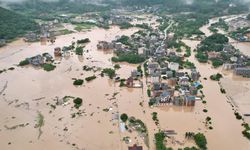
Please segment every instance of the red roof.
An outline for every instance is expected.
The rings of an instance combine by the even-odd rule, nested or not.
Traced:
[[[136,144],[131,147],[128,147],[128,150],[143,150],[143,147],[141,146],[137,146]]]

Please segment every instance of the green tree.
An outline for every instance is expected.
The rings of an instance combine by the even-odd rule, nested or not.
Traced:
[[[124,122],[126,122],[128,119],[128,115],[124,113],[122,115],[121,113],[120,119]]]

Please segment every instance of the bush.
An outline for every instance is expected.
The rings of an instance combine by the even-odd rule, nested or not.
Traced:
[[[75,51],[76,55],[82,55],[83,53],[83,47],[77,47]]]
[[[236,119],[241,120],[242,118],[242,116],[237,112],[234,113],[236,117]]]
[[[207,149],[206,145],[207,143],[206,136],[205,138],[204,134],[200,133],[198,133],[194,135],[194,139],[196,144],[198,144],[196,145],[200,147],[199,148],[203,149]]]
[[[114,67],[114,69],[120,69],[121,68],[119,64],[115,64]]]
[[[223,61],[218,59],[212,59],[211,62],[212,60],[212,65],[216,68],[222,65],[223,65]]]
[[[125,122],[129,119],[128,118],[127,114],[123,113],[122,115],[121,113],[120,119],[124,122]]]
[[[220,81],[220,80],[223,76],[221,74],[217,73],[218,74],[212,75],[210,77],[211,80]]]
[[[102,74],[107,74],[108,75],[110,79],[114,79],[113,78],[115,75],[115,70],[110,68],[105,68],[104,70],[103,68]]]
[[[147,89],[147,93],[148,97],[151,97],[151,90],[149,89]]]
[[[141,63],[145,61],[145,57],[140,56],[140,55],[129,53],[125,54],[125,53],[118,55],[118,57],[113,57],[110,59],[114,62],[127,62],[132,64],[136,64]]]
[[[77,44],[82,44],[89,43],[90,42],[89,38],[84,38],[86,39],[77,40]]]
[[[19,66],[24,66],[29,64],[29,63],[28,59],[24,59],[26,60],[21,60],[23,61],[19,62]]]
[[[157,99],[153,98],[151,99],[150,99],[148,103],[150,105],[148,106],[153,106],[156,102],[156,100]]]
[[[224,94],[226,93],[226,90],[222,88],[220,88],[221,93]]]
[[[244,123],[243,125],[245,129],[246,130],[242,131],[242,134],[247,138],[250,140],[250,128],[248,124]]]
[[[78,109],[82,104],[82,99],[81,98],[77,98],[73,100],[74,104],[74,107]]]
[[[57,67],[55,65],[51,64],[43,64],[42,66],[45,71],[51,71],[55,69]]]
[[[84,79],[88,82],[93,80],[97,78],[96,77],[94,74],[93,76],[91,76]]]
[[[78,79],[74,81],[73,84],[74,85],[82,85],[84,81],[82,79]]]

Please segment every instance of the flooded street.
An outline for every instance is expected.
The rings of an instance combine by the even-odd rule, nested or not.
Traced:
[[[90,31],[75,33],[67,35],[59,36],[54,44],[41,45],[39,42],[33,43],[26,43],[20,39],[0,49],[0,69],[7,69],[15,66],[15,70],[9,70],[0,74],[0,145],[3,150],[16,150],[22,147],[26,150],[35,150],[55,149],[66,150],[70,149],[83,150],[125,150],[133,144],[142,145],[144,149],[155,150],[154,135],[159,129],[166,130],[174,130],[178,133],[172,141],[168,140],[168,146],[176,149],[181,147],[194,146],[194,142],[185,139],[185,132],[204,132],[208,141],[208,149],[215,150],[245,150],[250,149],[250,143],[241,133],[243,129],[241,122],[236,119],[230,103],[232,103],[225,95],[221,94],[219,83],[209,80],[210,75],[221,72],[221,69],[213,69],[210,64],[200,64],[195,58],[195,51],[188,59],[195,64],[202,77],[201,81],[204,87],[203,90],[207,104],[197,101],[195,107],[184,107],[168,106],[153,108],[148,107],[147,87],[140,89],[132,89],[124,87],[119,87],[119,83],[116,83],[106,77],[101,77],[101,72],[98,68],[113,68],[113,64],[110,59],[113,55],[112,51],[107,51],[97,50],[98,41],[106,41],[110,42],[118,36],[125,35],[131,35],[140,29],[132,28],[125,30],[121,30],[118,26],[113,26],[107,30],[95,28]],[[56,69],[50,72],[47,72],[40,68],[29,67],[16,67],[18,63],[26,58],[47,52],[54,56],[54,48],[59,47],[67,46],[76,41],[85,38],[89,38],[91,42],[86,45],[83,56],[77,56],[72,52],[67,56],[55,59]],[[240,110],[245,111],[250,110],[250,105],[246,98],[248,97],[250,88],[249,81],[244,83],[244,88],[238,88],[238,84],[241,84],[241,80],[233,80],[231,73],[225,74],[225,78],[221,81],[226,90],[239,106]],[[135,132],[121,132],[119,128],[119,114],[126,113],[130,116],[140,119],[146,124],[149,136],[149,147],[147,147],[142,138]],[[139,65],[130,65],[126,63],[120,63],[121,68],[116,73],[122,78],[128,78],[132,72]],[[83,103],[79,110],[75,108],[72,100],[60,105],[56,105],[57,101],[62,101],[65,96],[79,97],[83,99]],[[93,75],[97,76],[97,79],[89,82],[85,81],[83,86],[77,87],[73,85],[73,78],[82,79]],[[42,133],[39,139],[39,131],[36,125],[39,122],[38,111],[44,116],[44,126],[41,127]],[[208,130],[204,123],[207,116],[212,117],[212,122],[213,130]],[[182,40],[194,50],[200,41]],[[156,126],[151,114],[157,111],[160,124],[160,126]],[[98,71],[83,71],[83,65],[95,67]],[[131,137],[132,143],[126,144],[122,139],[127,136]],[[200,29],[209,36],[208,26],[205,26]],[[239,89],[238,96],[230,92],[235,90],[232,85]],[[207,113],[203,113],[203,109],[208,109]],[[147,79],[143,78],[144,86]],[[230,84],[231,80],[238,83],[234,83]],[[203,80],[205,76],[208,80]]]

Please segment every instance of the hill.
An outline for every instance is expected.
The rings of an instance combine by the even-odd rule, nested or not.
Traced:
[[[8,41],[12,40],[15,38],[23,35],[29,31],[33,31],[38,29],[38,25],[33,21],[30,19],[26,17],[4,8],[0,7],[0,39],[4,39]]]

